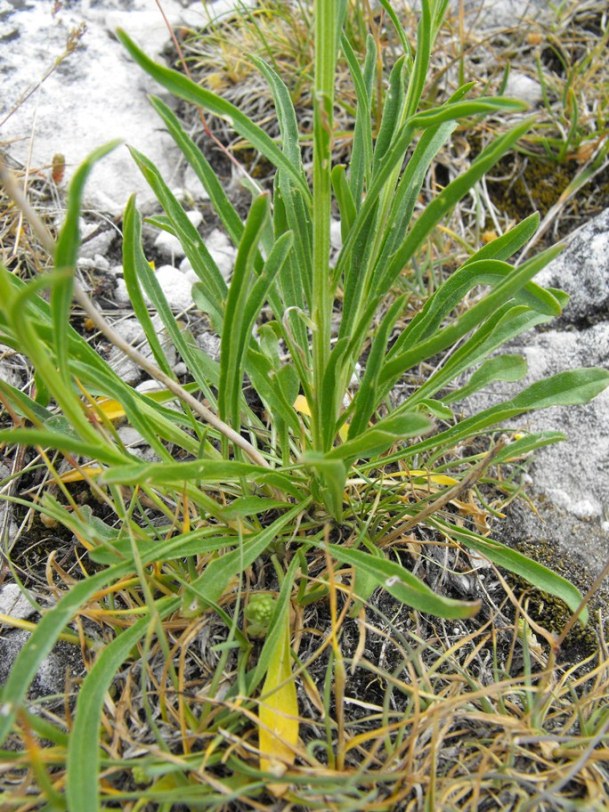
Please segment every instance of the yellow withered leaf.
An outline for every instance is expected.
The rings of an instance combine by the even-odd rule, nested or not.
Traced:
[[[302,395],[298,395],[293,405],[297,412],[309,417],[311,416],[311,411],[307,399]],[[350,423],[345,423],[340,428],[338,433],[342,441],[346,442],[350,426]]]
[[[446,485],[451,486],[456,484],[460,481],[453,477],[442,474],[433,474],[428,471],[416,469],[416,470],[401,471],[388,473],[385,477],[389,478],[406,477],[414,479],[424,478],[428,482],[440,485]]]
[[[58,476],[59,481],[66,483],[71,483],[84,480],[84,479],[98,476],[105,470],[97,464],[88,464],[88,465],[84,465],[77,469],[73,469]]]
[[[279,642],[273,653],[262,690],[259,708],[259,735],[260,769],[280,778],[295,760],[299,731],[298,706],[296,688],[292,675],[290,652],[290,614],[288,610],[281,619],[282,628]],[[273,784],[268,787],[277,797],[281,795],[288,789],[286,784]]]
[[[119,419],[125,416],[125,410],[121,403],[113,399],[103,397],[94,399],[94,405],[89,406],[89,410],[102,412],[106,418],[111,421]]]

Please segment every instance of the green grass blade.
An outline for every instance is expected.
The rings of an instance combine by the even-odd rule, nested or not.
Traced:
[[[428,432],[433,426],[427,417],[418,413],[403,413],[399,415],[394,414],[380,421],[370,428],[327,453],[324,459],[331,460],[339,459],[350,460],[364,458],[383,453],[392,445],[399,441]]]
[[[505,261],[509,259],[519,250],[526,245],[538,228],[540,218],[538,213],[534,212],[508,231],[482,247],[469,258],[466,263],[479,261],[485,259],[495,259]]]
[[[504,401],[463,420],[455,426],[430,438],[413,444],[408,450],[409,455],[414,455],[433,448],[434,453],[444,448],[449,448],[468,437],[477,436],[486,429],[528,412],[556,406],[584,405],[609,386],[609,371],[595,368],[581,368],[561,373],[531,385],[513,399]]]
[[[371,119],[372,81],[376,65],[377,49],[373,36],[369,35],[366,44],[366,53],[364,71],[361,70],[352,47],[346,36],[341,38],[341,47],[347,61],[356,93],[357,105],[355,122],[349,168],[349,181],[351,192],[356,208],[360,207],[364,190],[368,185],[372,170],[373,154],[373,144]]]
[[[314,326],[312,339],[313,351],[313,375],[316,397],[312,407],[312,431],[314,448],[323,450],[323,441],[325,416],[321,413],[320,398],[331,345],[331,316],[334,291],[329,270],[331,208],[331,171],[333,137],[335,74],[338,45],[346,4],[345,0],[315,0],[315,55],[313,108],[313,233],[312,302],[311,316]]]
[[[79,692],[74,725],[70,734],[67,759],[66,796],[69,810],[87,810],[91,812],[101,811],[99,778],[100,758],[99,734],[104,702],[118,670],[132,652],[135,645],[146,633],[152,620],[147,616],[138,620],[104,648],[83,682]],[[179,608],[180,598],[166,598],[159,602],[155,610],[161,619]]]
[[[420,400],[431,396],[449,384],[467,370],[481,361],[493,351],[501,347],[508,341],[540,324],[550,322],[550,317],[544,316],[523,305],[514,306],[508,304],[497,310],[494,318],[488,320],[436,370],[402,406],[411,410]],[[381,390],[384,397],[388,390],[386,386]]]
[[[177,117],[169,107],[157,97],[151,95],[150,102],[165,124],[169,133],[203,185],[215,210],[234,245],[238,245],[243,231],[243,223],[237,211],[230,201],[221,182],[209,163],[199,148],[183,129]]]
[[[51,448],[85,457],[108,464],[123,464],[127,458],[116,449],[109,445],[102,442],[98,444],[89,444],[79,439],[76,435],[49,430],[16,428],[0,430],[0,443],[4,443],[31,447],[40,446],[46,448]]]
[[[174,234],[178,237],[186,255],[205,289],[206,295],[213,304],[216,311],[222,313],[224,301],[227,291],[226,283],[200,235],[187,216],[185,210],[177,200],[163,179],[155,165],[141,153],[131,146],[130,151],[141,172],[168,216]]]
[[[331,555],[341,563],[353,567],[354,571],[363,573],[399,601],[419,611],[442,617],[455,619],[471,617],[476,614],[480,607],[480,602],[467,602],[444,598],[436,593],[408,570],[396,563],[360,550],[351,549],[328,543],[327,548]]]
[[[232,122],[234,129],[273,164],[279,169],[283,169],[290,175],[305,197],[309,197],[309,189],[298,172],[270,137],[235,106],[208,90],[201,87],[182,74],[158,64],[139,49],[126,33],[120,29],[116,33],[118,38],[136,62],[153,78],[175,96],[202,107],[223,118],[227,118]]]
[[[395,324],[406,304],[406,296],[396,298],[383,318],[374,337],[366,363],[365,371],[355,398],[348,438],[352,439],[356,437],[366,429],[371,418],[379,403],[378,391],[379,381],[388,341]]]
[[[426,208],[402,243],[396,250],[387,267],[379,270],[376,285],[379,290],[385,290],[390,287],[429,233],[469,190],[478,181],[484,176],[531,126],[531,121],[527,120],[496,140],[480,154],[468,170],[449,184]]]
[[[234,407],[238,407],[243,381],[243,374],[248,354],[248,349],[252,344],[252,332],[264,303],[270,296],[270,292],[276,278],[280,273],[290,253],[293,243],[291,231],[281,236],[274,244],[261,274],[255,282],[244,303],[243,309],[234,311],[241,314],[240,322],[230,331],[231,343],[234,347],[230,363],[226,369],[226,381],[221,376],[220,383],[220,392],[225,386],[228,392],[232,391],[232,400]]]
[[[411,321],[396,341],[389,354],[391,356],[399,355],[404,347],[410,347],[436,334],[439,327],[445,320],[475,287],[487,285],[496,288],[513,277],[516,272],[512,266],[500,260],[487,259],[474,262],[468,262],[446,280]],[[526,282],[512,295],[516,304],[524,304],[542,314],[554,317],[560,314],[562,309],[561,304],[552,293],[531,282]]]
[[[452,345],[487,318],[493,316],[499,307],[508,301],[548,262],[557,255],[558,249],[550,249],[539,255],[511,273],[486,296],[462,315],[452,324],[422,340],[413,348],[395,356],[385,364],[382,375],[383,382],[394,381],[406,370]]]
[[[292,165],[299,173],[303,183],[307,183],[306,176],[302,163],[297,116],[288,88],[275,70],[260,58],[252,54],[251,59],[268,83],[272,91],[281,137],[282,148],[283,152]]]
[[[225,554],[209,563],[203,573],[193,581],[192,587],[198,590],[205,600],[218,602],[230,582],[254,562],[267,548],[272,542],[276,541],[281,531],[293,521],[306,507],[309,500],[295,506],[275,521],[264,530],[253,536],[247,536],[238,549]]]
[[[564,578],[550,570],[546,567],[513,549],[495,540],[481,536],[471,531],[434,518],[428,521],[449,539],[455,539],[480,553],[497,565],[520,576],[535,587],[564,601],[572,612],[578,608],[582,599],[582,595],[576,587]],[[588,613],[585,609],[580,616],[580,621],[585,625],[588,620]]]
[[[72,618],[91,596],[106,585],[128,573],[130,569],[130,564],[120,564],[93,575],[71,587],[68,593],[51,609],[42,616],[30,638],[18,654],[0,694],[0,744],[4,741],[10,731],[17,712],[42,662],[52,649],[58,638]]]
[[[251,206],[237,254],[233,275],[227,298],[225,317],[221,338],[220,373],[218,396],[218,406],[220,418],[238,430],[240,426],[240,403],[242,370],[242,359],[246,348],[251,338],[251,332],[245,333],[245,325],[242,319],[250,293],[254,274],[253,264],[258,252],[258,245],[268,216],[269,206],[268,194],[257,198]],[[249,331],[251,327],[248,322]]]
[[[172,369],[165,355],[142,294],[138,278],[141,274],[143,266],[148,264],[142,249],[141,218],[135,204],[135,194],[129,198],[123,218],[123,274],[130,301],[136,317],[143,329],[156,361],[160,368],[170,377],[174,377]]]
[[[66,217],[57,241],[54,259],[56,269],[69,271],[51,290],[51,309],[55,334],[55,342],[58,372],[67,386],[71,385],[67,373],[67,336],[65,328],[69,320],[73,291],[73,282],[80,245],[79,221],[85,184],[96,162],[116,148],[122,142],[115,140],[97,149],[88,156],[75,172],[69,186]]]
[[[507,382],[512,382],[520,380],[527,374],[527,363],[524,357],[520,355],[500,355],[486,361],[472,374],[467,384],[443,398],[443,403],[452,403],[460,401],[490,384],[498,381]]]
[[[400,129],[400,122],[403,115],[405,98],[404,93],[406,82],[406,69],[405,58],[402,56],[397,60],[392,69],[389,78],[389,87],[384,102],[381,122],[374,149],[373,164],[373,172],[376,173],[380,164],[386,156]]]

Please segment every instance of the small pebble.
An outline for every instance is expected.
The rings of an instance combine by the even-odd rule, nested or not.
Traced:
[[[0,613],[21,620],[26,619],[37,613],[37,610],[28,599],[22,590],[17,584],[11,583],[6,583],[0,591]]]
[[[161,231],[156,238],[154,244],[156,249],[164,256],[172,260],[178,259],[184,256],[184,250],[178,238],[167,232]],[[187,213],[187,217],[196,229],[201,223],[203,218],[201,212],[194,210]]]
[[[232,274],[236,256],[236,250],[224,232],[216,228],[205,240],[206,247],[216,264],[225,281],[228,282]]]
[[[532,106],[537,105],[542,99],[542,89],[539,82],[520,72],[512,71],[509,76],[506,84],[505,93],[506,96],[523,101]]]
[[[193,305],[192,292],[192,283],[180,270],[170,265],[164,265],[157,269],[156,276],[158,282],[172,310],[179,311],[186,310]]]
[[[98,255],[105,256],[108,252],[112,243],[116,236],[115,230],[107,230],[95,235],[82,243],[79,253],[80,259],[93,259]]]

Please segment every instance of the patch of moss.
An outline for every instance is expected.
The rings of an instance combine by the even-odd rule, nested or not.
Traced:
[[[532,587],[529,582],[511,574],[508,579],[518,594],[527,594],[527,611],[531,619],[550,632],[559,635],[571,617],[572,612],[562,600]],[[562,647],[559,657],[560,661],[579,662],[599,652],[598,640],[591,621],[585,628],[581,623],[576,623],[568,635]],[[552,542],[537,539],[533,541],[522,540],[514,545],[520,552],[550,568],[567,579],[574,581],[572,564],[560,556]],[[576,584],[582,592],[585,592],[585,584]],[[598,600],[591,602],[590,608],[594,607]]]
[[[515,220],[520,220],[536,210],[543,216],[557,203],[562,193],[576,174],[578,167],[572,162],[562,164],[549,162],[542,160],[527,159],[519,169],[514,170],[514,157],[507,157],[500,162],[494,174],[501,175],[508,175],[516,171],[515,177],[509,182],[488,181],[487,186],[493,202],[504,212]]]

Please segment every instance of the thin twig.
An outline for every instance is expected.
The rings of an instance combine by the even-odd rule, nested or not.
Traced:
[[[562,631],[553,644],[555,651],[558,651],[562,646],[567,636],[579,618],[581,614],[593,596],[600,588],[604,580],[609,574],[609,558],[603,568],[597,576],[583,598],[575,611],[571,616]]]
[[[200,417],[243,451],[253,463],[266,468],[272,467],[255,447],[194,397],[176,381],[161,370],[151,361],[129,344],[123,337],[119,335],[99,311],[77,280],[74,279],[74,299],[85,312],[95,326],[108,340],[154,379],[158,381],[192,409]],[[50,255],[54,255],[56,244],[54,239],[2,160],[0,158],[0,179],[8,195],[21,210],[44,248]]]
[[[480,479],[495,457],[505,447],[506,442],[502,440],[497,443],[481,461],[474,466],[462,480],[450,488],[425,507],[417,514],[401,524],[378,542],[378,547],[383,547],[402,536],[424,520],[442,508],[451,501],[459,496],[461,492]]]

